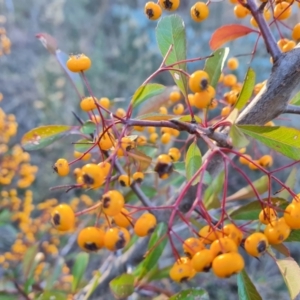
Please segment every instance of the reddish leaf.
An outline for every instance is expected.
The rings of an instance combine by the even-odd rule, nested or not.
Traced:
[[[238,38],[246,35],[252,32],[257,32],[255,33],[259,32],[247,26],[236,24],[232,24],[230,25],[226,25],[219,28],[214,32],[211,38],[210,42],[210,46],[212,50],[215,50],[219,48],[224,44],[227,42],[234,40]]]

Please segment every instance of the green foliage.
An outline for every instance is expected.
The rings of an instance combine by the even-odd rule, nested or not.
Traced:
[[[134,276],[131,274],[123,274],[119,276],[110,281],[109,285],[112,292],[117,299],[123,299],[131,295],[134,291]]]
[[[72,284],[72,292],[75,292],[78,287],[79,286],[83,276],[86,271],[89,259],[89,255],[86,253],[80,252],[82,253],[77,254],[72,270],[73,279]]]
[[[192,300],[196,299],[203,300],[208,300],[209,298],[208,294],[207,293],[204,289],[200,288],[189,288],[191,289],[184,290],[176,294],[169,298],[169,300]]]
[[[249,277],[245,270],[244,270],[238,274],[237,277],[238,292],[239,300],[261,300],[262,298],[258,292],[256,288]]]
[[[202,164],[202,156],[200,150],[197,145],[196,142],[193,142],[188,148],[185,160],[186,172],[187,180],[191,180],[192,178],[200,168]],[[200,179],[200,175],[195,179],[192,184],[194,185],[198,183]]]

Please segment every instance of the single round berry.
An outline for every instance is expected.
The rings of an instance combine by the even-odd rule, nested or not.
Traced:
[[[177,10],[180,4],[180,0],[159,0],[159,3],[162,8],[166,10],[173,11]]]
[[[206,72],[202,70],[197,70],[199,71],[196,71],[192,74],[191,75],[189,79],[189,86],[192,92],[196,93],[199,92],[203,91],[207,89],[209,85],[209,76]]]
[[[52,209],[51,218],[52,223],[57,230],[62,231],[68,231],[74,228],[75,222],[75,216],[74,212],[71,207],[67,204],[61,204]]]
[[[170,148],[168,154],[172,160],[174,162],[178,161],[180,159],[181,155],[181,153],[179,149],[174,147],[172,148]]]
[[[107,109],[109,109],[110,105],[110,101],[109,98],[105,97],[103,97],[98,100],[100,101],[98,101],[101,106]]]
[[[110,149],[114,146],[114,138],[112,134],[106,131],[105,133],[100,133],[99,137],[98,144],[101,149],[102,150],[106,151]]]
[[[141,172],[135,172],[132,176],[133,180],[136,182],[141,183],[144,179],[144,174]]]
[[[292,11],[292,7],[290,3],[283,1],[275,5],[274,10],[274,18],[278,19],[279,20],[283,20],[289,18],[289,15],[290,17]]]
[[[288,41],[284,46],[283,45],[282,52],[286,52],[290,51],[294,49],[296,45],[296,42],[291,40],[292,41]]]
[[[123,150],[129,151],[135,147],[135,144],[133,140],[129,137],[125,136],[126,137],[122,137],[121,142],[121,146]]]
[[[233,224],[228,224],[223,227],[223,232],[226,236],[230,238],[235,242],[237,246],[239,246],[243,238],[243,233],[238,227]]]
[[[129,212],[126,208],[122,208],[121,212],[116,215],[112,217],[113,223],[120,227],[124,227],[125,228],[131,225],[132,225],[132,218],[129,214]]]
[[[221,111],[221,116],[223,117],[227,117],[229,114],[231,110],[231,107],[229,106],[224,107]]]
[[[208,107],[209,110],[211,110],[215,109],[218,105],[218,100],[216,99],[212,99],[210,105]]]
[[[284,212],[284,219],[287,225],[292,229],[300,229],[300,203],[290,203],[286,208]]]
[[[215,258],[211,251],[208,249],[202,249],[193,256],[192,261],[192,268],[198,272],[208,272],[210,269],[212,265],[213,259]]]
[[[78,72],[85,71],[89,69],[91,65],[91,61],[90,58],[83,54],[79,54],[77,55],[70,55],[70,56],[66,64],[67,68],[72,72]]]
[[[136,220],[134,227],[134,231],[137,236],[142,237],[146,236],[154,231],[155,228],[157,223],[156,218],[153,214],[149,213],[146,213],[142,215]]]
[[[141,135],[137,137],[136,142],[138,146],[143,146],[147,144],[147,138],[143,135]]]
[[[246,159],[245,157],[246,157],[251,160],[252,159],[250,155],[246,154],[243,154],[245,155],[239,157],[239,162],[244,165],[248,165],[249,164],[249,160]]]
[[[228,69],[232,70],[236,70],[238,68],[239,64],[238,59],[236,58],[230,58],[229,60],[228,58],[227,65]]]
[[[101,162],[97,165],[101,168],[102,175],[104,176],[105,179],[111,170],[111,164],[108,162]]]
[[[178,91],[174,91],[170,93],[169,98],[171,102],[178,102],[181,98],[181,93]]]
[[[171,134],[169,133],[164,133],[161,137],[161,143],[164,144],[168,144],[170,142],[171,138]]]
[[[102,208],[104,213],[109,216],[114,216],[120,213],[122,209],[124,206],[125,201],[123,195],[119,192],[116,190],[110,190],[102,196]]]
[[[273,221],[277,219],[277,214],[276,210],[270,207],[265,207],[259,214],[259,220],[261,223],[266,225]]]
[[[237,77],[233,74],[227,74],[229,75],[225,75],[223,80],[223,84],[228,87],[233,87],[237,82]]]
[[[258,257],[263,253],[265,252],[269,244],[268,240],[265,234],[264,234],[260,232],[255,232],[247,237],[244,243],[244,247],[247,253],[252,256],[257,257]]]
[[[111,251],[115,251],[124,248],[128,243],[130,239],[130,234],[126,228],[120,227],[113,227],[115,228],[111,228],[105,233],[104,240],[104,244],[107,249]]]
[[[171,172],[172,174],[173,168],[172,160],[170,156],[166,154],[162,154],[158,156],[156,166],[155,165],[154,171],[158,173],[159,177],[162,179],[166,179]]]
[[[183,250],[186,256],[191,258],[192,257],[198,252],[201,250],[203,250],[205,247],[204,243],[199,238],[191,237],[187,239],[186,239],[183,244]]]
[[[258,166],[255,164],[259,164],[258,160],[253,160],[250,162],[248,162],[248,166],[250,170],[258,170]]]
[[[82,167],[82,175],[84,183],[88,188],[97,188],[101,186],[104,182],[104,175],[100,166],[96,164],[94,164],[90,163],[92,164],[87,164]]]
[[[229,253],[221,254],[214,259],[212,263],[212,269],[215,275],[220,278],[227,278],[242,271],[245,265],[243,257],[237,252],[231,252]]]
[[[190,14],[193,21],[197,22],[201,22],[208,18],[210,12],[209,8],[206,3],[202,2],[197,2],[191,7]]]
[[[199,109],[203,109],[208,107],[215,96],[215,89],[211,86],[209,85],[205,90],[198,92],[195,93],[194,98],[194,106]]]
[[[115,114],[116,116],[120,118],[124,118],[126,115],[126,111],[124,109],[120,108],[118,108]]]
[[[94,252],[99,250],[100,249],[104,246],[104,239],[105,233],[103,229],[95,227],[87,227],[82,229],[79,233],[77,238],[77,242],[80,248],[86,251],[90,251]]]
[[[93,97],[86,97],[82,99],[80,103],[80,106],[83,111],[87,111],[85,112],[91,111],[97,108],[96,102]]]
[[[173,113],[176,115],[181,115],[184,111],[184,105],[180,103],[176,105],[175,105],[173,109]]]
[[[234,13],[237,18],[245,18],[249,13],[250,15],[250,11],[247,8],[240,4],[237,4],[234,8]]]
[[[178,259],[172,267],[169,272],[169,275],[172,280],[176,282],[182,282],[186,281],[190,279],[195,275],[195,271],[193,269],[192,264],[190,259],[184,257],[179,259]]]
[[[223,236],[222,232],[221,232],[216,229],[214,229],[208,225],[207,225],[203,227],[202,227],[199,232],[199,235],[202,239],[205,244],[210,244],[217,239],[223,237]]]
[[[222,238],[217,239],[211,244],[210,249],[210,250],[214,257],[215,257],[224,253],[235,252],[239,251],[238,250],[238,247],[234,241],[230,238],[228,237],[224,237]]]
[[[129,187],[131,183],[130,175],[129,177],[127,174],[123,174],[119,176],[118,180],[121,186],[125,187]]]
[[[66,176],[68,175],[70,170],[69,165],[67,160],[63,158],[61,158],[57,160],[53,167],[54,171],[60,176]]]
[[[152,1],[146,3],[144,8],[144,12],[150,20],[156,20],[160,18],[162,13],[162,9],[161,9],[160,5],[157,4]]]
[[[298,41],[300,38],[300,23],[297,23],[293,28],[292,34],[292,38],[296,41]]]
[[[158,138],[158,134],[155,132],[153,133],[151,133],[149,137],[149,141],[152,143],[156,143],[156,142]]]
[[[165,106],[161,106],[159,109],[159,113],[162,114],[166,115],[167,114],[168,114],[167,108]]]
[[[263,167],[271,167],[273,163],[273,159],[271,155],[265,155],[261,157],[258,161],[259,164]]]

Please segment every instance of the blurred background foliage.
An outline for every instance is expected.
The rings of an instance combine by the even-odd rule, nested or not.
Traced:
[[[0,104],[1,108],[9,114],[15,115],[19,125],[18,134],[11,143],[17,143],[24,133],[35,127],[46,124],[77,124],[71,112],[74,111],[84,118],[86,118],[79,108],[79,99],[56,61],[35,37],[37,33],[46,32],[55,37],[60,49],[67,53],[84,53],[92,58],[92,67],[86,75],[97,98],[108,97],[115,100],[115,107],[124,107],[136,89],[159,65],[162,59],[155,41],[155,32],[156,22],[151,22],[144,16],[143,8],[146,1],[138,0],[123,0],[109,1],[87,0],[78,1],[68,0],[30,0],[24,1],[0,0],[0,14],[7,20],[0,25],[5,27],[12,43],[11,55],[0,57],[0,90],[5,98]],[[52,166],[58,157],[65,157],[70,160],[73,156],[72,138],[67,138],[42,150],[31,153],[31,162],[39,167],[37,178],[32,187],[34,194],[34,202],[41,202],[51,196],[67,202],[77,191],[66,194],[61,191],[49,191],[49,187],[72,182],[70,177],[59,180],[52,170]],[[189,11],[194,1],[187,0],[182,2],[178,12],[186,22],[187,32],[188,57],[206,56],[211,53],[208,43],[212,32],[221,25],[231,23],[234,16],[232,5],[226,2],[212,3],[210,18],[205,22],[197,24],[190,20]],[[259,282],[258,290],[269,299],[276,297],[284,300],[287,294],[283,287],[283,282],[276,267],[270,258],[262,262],[252,259],[249,271]],[[228,281],[212,280],[209,274],[203,276],[201,285],[209,291],[212,299],[236,299],[236,285],[234,279]],[[257,82],[265,80],[271,69],[269,56],[260,40],[252,65],[257,75]],[[230,56],[251,53],[256,37],[251,35],[228,45],[231,49]],[[240,68],[235,72],[241,82],[252,56],[240,56]],[[167,85],[173,85],[170,74],[160,74],[154,81]],[[232,175],[230,181],[236,191],[243,183],[238,176]],[[189,72],[202,66],[204,62],[197,62],[189,65]],[[249,19],[235,22],[249,24]]]

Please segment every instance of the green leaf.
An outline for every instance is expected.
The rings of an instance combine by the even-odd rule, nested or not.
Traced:
[[[291,256],[290,253],[289,249],[283,244],[282,243],[280,244],[276,244],[272,245],[272,249],[274,249],[282,254],[286,257],[290,257]]]
[[[262,209],[261,203],[257,200],[252,202],[251,202],[244,205],[236,209],[232,212],[230,213],[230,217],[235,220],[257,220],[260,212]],[[270,198],[271,202],[275,205],[279,205],[280,209],[285,209],[289,202],[284,199],[276,197],[272,197]],[[261,200],[264,202],[267,203],[268,199],[269,198],[265,198]]]
[[[289,236],[285,241],[286,242],[299,242],[300,240],[300,230],[292,230]]]
[[[296,261],[291,257],[286,257],[288,258],[280,259],[276,260],[276,262],[282,275],[288,289],[290,296],[291,299],[295,299],[300,293],[300,287],[299,283],[300,273],[300,268]]]
[[[272,149],[294,160],[300,160],[300,130],[293,128],[291,128],[280,126],[271,127],[267,126],[243,125],[237,125],[244,133],[257,140],[261,142]]]
[[[11,217],[12,213],[7,209],[4,209],[4,210],[0,212],[0,227],[1,225],[5,225],[9,223],[10,223],[11,219]]]
[[[100,281],[101,275],[102,274],[98,271],[96,271],[95,274],[90,282],[88,291],[87,291],[83,300],[87,300],[91,298],[88,297],[90,297],[97,287]]]
[[[197,145],[196,142],[193,142],[189,147],[187,151],[185,160],[186,166],[186,175],[188,182],[200,168],[202,164],[202,156],[200,150]],[[198,183],[200,179],[200,175],[193,181],[192,185],[194,185]]]
[[[146,279],[150,281],[161,280],[167,278],[169,278],[170,274],[169,276],[170,268],[171,270],[172,266],[169,266],[162,269],[160,269],[157,267],[153,273],[152,271],[150,276],[149,274],[149,278]]]
[[[292,99],[290,102],[290,104],[294,105],[298,105],[299,107],[300,103],[300,92],[298,92]]]
[[[48,292],[44,292],[36,299],[39,300],[47,300],[51,299],[56,300],[66,300],[67,298],[67,294],[65,293],[60,292],[56,291],[46,291]]]
[[[95,143],[91,140],[87,139],[82,139],[78,140],[75,144],[74,142],[74,149],[79,152],[83,153],[90,149],[94,144]]]
[[[240,148],[245,147],[249,144],[249,140],[246,137],[235,124],[232,124],[230,128],[230,130],[229,134],[232,140],[232,145],[237,148]]]
[[[152,198],[157,195],[157,189],[153,188],[155,187],[147,186],[141,186],[141,188],[143,192],[148,198]],[[139,200],[139,199],[133,191],[131,190],[125,195],[125,199],[126,203],[133,202]]]
[[[93,122],[89,120],[87,121],[83,124],[81,128],[81,132],[85,134],[93,134],[95,132],[96,128],[96,124]]]
[[[222,71],[227,57],[229,53],[229,48],[227,47],[225,48],[221,48],[212,53],[212,57],[208,58],[205,63],[204,70],[204,71],[208,73],[210,80],[210,85],[212,85],[215,89],[217,85]]]
[[[211,183],[205,191],[204,196],[204,204],[207,210],[220,207],[220,202],[218,198],[219,193],[220,193],[223,188],[224,182],[224,171],[223,171],[216,177],[218,178],[214,178]]]
[[[72,284],[72,292],[75,292],[80,283],[81,280],[86,270],[88,263],[89,259],[89,255],[86,253],[82,252],[77,254],[72,270],[73,279]]]
[[[247,274],[245,270],[244,270],[237,275],[237,280],[238,290],[239,300],[262,300],[262,299],[256,288]]]
[[[166,236],[165,237],[167,230],[167,226],[166,224],[161,222],[156,226],[155,230],[152,234],[148,245],[148,253],[146,253],[146,257],[135,270],[134,274],[139,277],[140,280],[142,278],[149,273],[152,268],[156,265],[164,250],[168,240]]]
[[[145,101],[164,92],[166,88],[165,86],[160,84],[154,83],[148,83],[150,84],[143,85],[138,88],[135,92],[132,98],[132,101],[133,107],[136,107]]]
[[[233,201],[238,200],[249,199],[255,197],[256,197],[256,195],[253,190],[250,184],[249,184],[238,191],[232,195],[228,197],[227,196],[227,201]],[[252,182],[253,186],[257,189],[258,194],[262,194],[268,190],[268,182],[269,180],[267,176],[265,175],[263,175],[263,176],[256,180]]]
[[[170,297],[169,300],[196,300],[194,299],[201,300],[208,300],[209,298],[208,294],[204,289],[200,288],[189,288],[191,289],[184,290]]]
[[[254,70],[249,67],[247,73],[245,77],[243,86],[238,99],[235,105],[235,109],[236,108],[239,110],[243,109],[244,107],[247,103],[250,98],[251,98],[255,84],[256,76]]]
[[[122,299],[127,297],[131,295],[134,291],[134,276],[131,274],[123,274],[119,276],[110,281],[109,285],[112,292],[117,299]]]
[[[64,259],[61,257],[59,257],[56,261],[52,269],[51,270],[50,274],[47,278],[46,287],[45,286],[45,291],[50,291],[52,288],[53,290],[53,286],[57,280],[58,280],[62,273],[62,269],[64,264]]]
[[[186,122],[190,123],[192,121],[192,117],[189,115],[182,115],[184,116],[179,116],[172,119],[170,120],[177,120],[182,122]],[[194,116],[194,120],[198,123],[202,123],[202,119],[198,116]]]
[[[297,169],[294,167],[290,172],[288,176],[288,177],[285,182],[285,186],[289,187],[292,191],[293,190],[296,183],[297,177]],[[277,197],[288,199],[286,198],[290,197],[290,193],[285,189],[282,190],[282,191],[276,194],[276,198]]]
[[[177,15],[172,15],[160,19],[157,26],[156,31],[156,37],[159,49],[164,59],[172,44],[172,49],[165,61],[165,65],[170,65],[175,63],[186,59],[186,39],[185,26],[182,18]],[[187,95],[187,77],[180,72],[174,71],[170,71],[176,84],[185,96]],[[181,63],[179,64],[172,67],[177,68],[186,71],[186,63]]]
[[[53,143],[67,134],[72,128],[71,126],[61,125],[46,125],[48,126],[43,126],[33,129],[28,132],[22,137],[21,144],[25,151],[29,151],[34,150],[41,149]]]
[[[37,263],[35,260],[35,258],[38,252],[38,244],[36,244],[28,248],[27,249],[24,255],[22,265],[23,271],[23,275],[25,279],[31,278],[33,276],[33,272],[35,267],[37,264]]]

